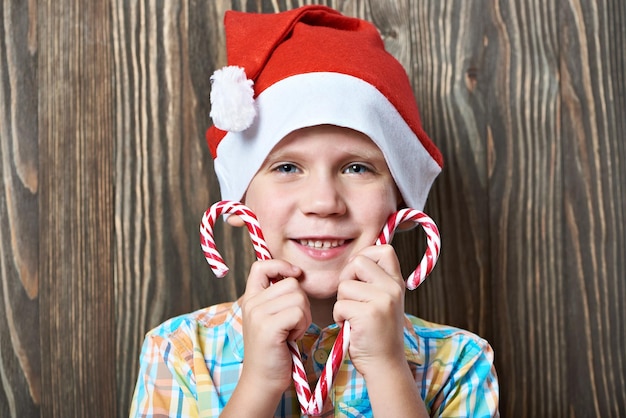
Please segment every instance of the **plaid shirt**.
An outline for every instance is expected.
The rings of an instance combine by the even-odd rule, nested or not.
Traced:
[[[217,305],[171,319],[149,332],[143,345],[140,362],[140,371],[130,411],[130,417],[218,417],[236,387],[242,369],[243,355],[242,317],[238,301]],[[406,356],[430,416],[453,417],[485,417],[498,416],[498,403],[499,389],[493,362],[493,351],[486,341],[469,332],[455,328],[438,325],[407,315],[404,335]],[[364,380],[347,358],[338,373],[325,408],[339,417],[371,417],[372,413]],[[303,362],[319,376],[339,329],[336,324],[322,330],[313,324],[300,344]],[[295,392],[292,387],[284,395],[275,413],[276,417],[301,417],[300,410]]]

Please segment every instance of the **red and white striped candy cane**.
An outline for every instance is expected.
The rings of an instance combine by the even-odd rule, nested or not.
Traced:
[[[413,290],[421,284],[433,269],[439,256],[441,243],[439,231],[434,221],[423,212],[414,209],[406,208],[400,210],[390,216],[382,231],[376,243],[377,245],[390,243],[396,229],[402,222],[411,221],[420,225],[424,230],[427,236],[427,248],[423,257],[419,264],[406,281],[406,285],[409,290]]]
[[[214,273],[217,277],[222,278],[230,271],[216,247],[213,234],[213,229],[217,218],[224,213],[238,215],[244,222],[249,232],[256,255],[257,259],[262,260],[267,260],[272,258],[266,243],[260,226],[255,214],[248,208],[244,205],[238,202],[228,201],[220,201],[211,206],[204,214],[200,227],[200,235],[201,247],[206,259]]]
[[[292,374],[296,391],[303,415],[321,416],[323,406],[348,349],[350,333],[350,324],[346,321],[339,332],[313,394],[310,388],[297,344],[293,341],[288,342],[289,350],[292,356],[293,364]],[[216,219],[224,213],[237,215],[241,217],[249,232],[258,260],[271,260],[271,255],[263,236],[258,220],[251,210],[239,202],[222,201],[214,204],[204,214],[200,228],[201,246],[206,259],[214,273],[218,277],[224,277],[229,270],[216,247],[213,235],[213,229]],[[412,290],[421,284],[425,278],[433,269],[439,255],[440,241],[438,229],[434,221],[422,212],[412,209],[403,209],[390,216],[375,244],[385,244],[390,242],[397,226],[406,221],[412,221],[422,226],[427,234],[427,250],[419,265],[407,280],[407,287]]]
[[[271,259],[271,255],[263,236],[258,220],[253,212],[242,203],[230,201],[222,201],[214,204],[204,214],[200,227],[200,233],[201,247],[208,263],[216,276],[220,278],[224,277],[229,270],[217,249],[213,234],[213,229],[217,218],[223,214],[231,214],[240,216],[248,229],[255,251],[257,259],[262,260]],[[288,347],[292,357],[292,375],[302,414],[320,415],[322,407],[327,395],[328,389],[320,395],[312,396],[299,350],[295,341],[288,341]],[[337,370],[343,361],[347,347],[347,341],[345,347],[341,347],[343,353],[336,366],[330,367],[334,370],[329,377],[335,376]],[[323,373],[319,380],[325,379],[327,373]],[[323,386],[332,386],[332,382]],[[337,343],[338,339],[333,347],[333,352]]]

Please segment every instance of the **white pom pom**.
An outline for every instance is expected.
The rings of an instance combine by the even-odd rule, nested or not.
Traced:
[[[212,87],[210,96],[211,106],[210,116],[213,120],[214,125],[219,129],[232,132],[240,132],[250,127],[256,115],[256,111],[254,103],[254,98],[253,81],[248,79],[243,68],[236,66],[228,66],[214,72],[210,79],[212,83]]]

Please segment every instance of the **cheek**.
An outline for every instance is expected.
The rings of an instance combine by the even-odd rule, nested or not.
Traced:
[[[390,216],[398,210],[399,202],[395,193],[388,188],[382,188],[375,193],[370,194],[366,199],[367,210],[359,209],[358,211],[355,207],[354,213],[359,213],[360,223],[374,234],[375,232],[377,238],[384,225]]]
[[[380,212],[385,213],[387,217],[392,213],[398,210],[398,208],[402,201],[400,194],[395,185],[389,185],[382,188],[378,191],[378,195],[371,197],[371,202]]]
[[[284,220],[284,216],[281,210],[282,204],[281,206],[278,200],[267,200],[259,201],[255,199],[251,199],[245,203],[252,211],[256,216],[266,240],[268,241],[272,238],[268,233],[276,230]]]

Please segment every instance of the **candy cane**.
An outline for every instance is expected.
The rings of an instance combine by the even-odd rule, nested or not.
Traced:
[[[349,346],[350,326],[347,320],[339,332],[313,394],[308,383],[306,374],[297,345],[294,341],[289,341],[288,346],[293,360],[292,375],[296,392],[303,414],[317,416],[321,415],[323,406],[339,369],[346,355]],[[239,202],[222,201],[214,204],[206,211],[202,219],[200,230],[201,246],[206,259],[214,273],[218,277],[224,277],[229,270],[216,247],[213,234],[213,229],[216,219],[224,213],[237,215],[241,217],[248,230],[258,259],[264,261],[272,258],[263,236],[258,220],[251,210]],[[397,227],[403,222],[410,221],[421,225],[427,235],[427,250],[419,265],[407,280],[407,287],[412,290],[419,286],[434,267],[438,257],[440,248],[440,239],[438,229],[434,221],[422,212],[412,209],[403,209],[389,217],[375,244],[385,244],[390,242]]]
[[[404,222],[411,221],[420,225],[426,233],[427,237],[427,248],[422,259],[416,268],[407,279],[406,285],[409,290],[413,290],[421,284],[434,268],[440,253],[440,235],[437,227],[433,220],[424,213],[415,209],[405,208],[391,215],[384,227],[376,243],[377,245],[390,243],[394,233],[397,227]]]
[[[238,215],[246,225],[254,247],[257,259],[262,260],[272,259],[262,233],[258,220],[252,211],[244,205],[238,202],[228,201],[222,201],[214,204],[205,213],[202,219],[200,230],[201,247],[208,263],[216,276],[220,278],[225,276],[229,270],[216,247],[213,234],[213,229],[216,219],[224,213]],[[305,369],[301,359],[301,355],[295,341],[288,341],[288,347],[292,357],[292,375],[302,414],[321,415],[321,408],[317,405],[323,404],[327,396],[327,390],[314,398],[311,394]],[[344,350],[338,365],[331,368],[331,381],[347,352],[347,343]],[[324,378],[328,383],[327,373],[323,372],[320,381]],[[336,351],[337,340],[332,351]],[[332,380],[329,385],[324,386],[332,387]]]
[[[223,259],[217,250],[213,235],[213,229],[216,219],[223,213],[238,215],[244,222],[249,232],[256,255],[257,259],[262,260],[272,259],[263,235],[260,225],[255,215],[251,210],[241,203],[229,201],[222,201],[215,204],[204,213],[200,228],[200,235],[201,247],[206,259],[214,273],[217,277],[222,278],[228,273],[229,269],[226,265]]]

